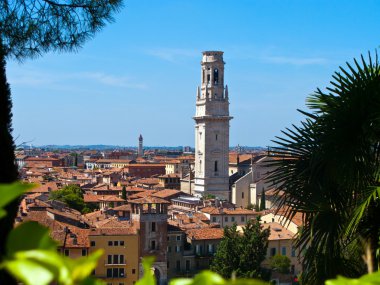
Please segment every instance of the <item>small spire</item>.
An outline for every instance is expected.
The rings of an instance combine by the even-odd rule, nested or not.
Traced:
[[[200,90],[198,85],[197,88],[197,99],[200,99]]]
[[[228,99],[228,85],[226,85],[225,88],[225,99]]]

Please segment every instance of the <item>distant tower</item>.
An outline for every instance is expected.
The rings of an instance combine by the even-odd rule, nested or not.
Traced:
[[[229,116],[229,108],[228,89],[227,84],[224,88],[224,69],[223,52],[219,51],[207,51],[203,53],[201,65],[201,88],[197,88],[195,124],[195,183],[194,194],[200,197],[203,193],[215,195],[220,198],[230,199],[228,167],[229,163],[229,121],[233,118]]]
[[[138,157],[142,157],[143,155],[143,138],[141,134],[140,135],[138,139],[139,140],[138,153]]]

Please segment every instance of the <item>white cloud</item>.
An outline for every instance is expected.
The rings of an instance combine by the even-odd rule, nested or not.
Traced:
[[[115,87],[131,89],[146,89],[147,87],[145,84],[136,82],[133,78],[126,76],[121,76],[99,72],[57,73],[53,71],[51,72],[24,68],[22,69],[11,69],[9,72],[9,80],[11,84],[26,87],[42,87],[56,90],[59,89],[66,90],[72,86],[72,88],[77,88],[78,82],[79,79],[82,87],[84,86],[83,82],[88,81],[88,86],[92,88],[98,84]]]
[[[155,49],[150,49],[146,51],[147,54],[167,61],[174,62],[175,62],[186,57],[195,57],[200,56],[200,52],[195,50],[186,49],[170,48],[153,48]]]
[[[132,79],[130,77],[126,76],[117,76],[100,72],[82,72],[84,73],[79,73],[74,76],[77,78],[95,80],[100,83],[106,85],[115,87],[119,87],[135,89],[145,89],[148,87],[144,84],[138,83],[134,83]]]

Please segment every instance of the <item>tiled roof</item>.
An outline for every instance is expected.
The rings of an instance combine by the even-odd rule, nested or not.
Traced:
[[[152,194],[152,196],[162,198],[168,198],[174,195],[180,194],[181,192],[182,191],[171,189],[166,189],[158,191],[156,193]]]
[[[107,227],[101,228],[94,228],[89,231],[89,236],[95,236],[99,235],[112,236],[133,235],[135,235],[137,234],[137,230],[135,227],[131,226],[130,227],[114,228],[105,228]]]
[[[186,233],[189,238],[193,240],[207,240],[220,239],[224,236],[223,235],[224,230],[220,228],[203,228],[199,229],[195,229],[187,230]]]
[[[263,229],[271,228],[270,229],[270,235],[268,239],[269,240],[284,240],[293,239],[295,236],[295,234],[278,223],[274,222],[270,222],[272,223],[265,223],[261,224]]]
[[[169,204],[171,203],[163,199],[157,197],[149,196],[148,197],[142,198],[137,199],[129,201],[129,203],[138,204],[155,204],[159,203],[160,204]]]
[[[51,191],[58,190],[58,187],[56,182],[46,182],[45,184],[41,184],[34,188],[29,191],[29,192],[36,193],[47,193]]]

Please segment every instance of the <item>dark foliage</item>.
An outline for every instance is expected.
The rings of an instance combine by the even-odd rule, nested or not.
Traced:
[[[280,206],[287,206],[287,217],[291,219],[296,212],[304,213],[304,224],[296,245],[304,255],[302,280],[308,284],[323,284],[326,279],[333,278],[338,274],[353,277],[359,276],[363,271],[361,252],[361,240],[371,244],[373,265],[377,266],[378,262],[375,257],[375,250],[378,246],[380,223],[378,216],[380,212],[379,203],[379,191],[380,111],[380,68],[376,54],[375,62],[370,55],[367,63],[362,56],[361,64],[354,60],[354,66],[347,63],[347,69],[342,68],[333,75],[333,80],[325,93],[319,89],[307,99],[311,113],[301,111],[306,117],[299,127],[295,126],[283,132],[283,138],[279,136],[272,154],[278,159],[269,164],[278,168],[271,175],[272,182],[280,183],[285,194],[279,200]]]

